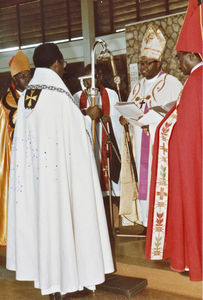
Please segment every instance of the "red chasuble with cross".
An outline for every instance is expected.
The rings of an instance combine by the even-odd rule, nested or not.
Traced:
[[[190,280],[199,281],[203,279],[202,272],[202,165],[202,115],[203,107],[202,103],[203,99],[202,87],[203,77],[203,64],[194,70],[185,84],[177,111],[177,121],[173,128],[169,142],[168,155],[168,196],[161,213],[155,212],[158,205],[162,203],[161,198],[164,194],[157,195],[156,191],[158,171],[158,151],[161,145],[160,130],[173,113],[173,110],[167,115],[157,128],[154,149],[154,155],[152,167],[152,175],[150,197],[148,227],[146,246],[146,259],[159,259],[170,258],[171,268],[176,271],[182,272],[189,268]],[[161,238],[163,238],[163,251],[160,258],[161,242]],[[165,213],[166,223],[163,227],[163,221]]]
[[[146,259],[157,259],[170,258],[170,263],[173,270],[181,272],[189,270],[190,280],[197,281],[203,280],[202,259],[202,184],[202,172],[203,168],[202,159],[202,138],[203,106],[203,61],[193,68],[189,77],[184,86],[177,110],[177,121],[174,125],[168,144],[168,162],[165,168],[158,168],[164,163],[164,159],[160,162],[159,150],[160,152],[160,145],[165,139],[167,132],[166,125],[170,127],[175,108],[167,115],[157,128],[154,149],[152,168],[152,174],[150,194],[148,227],[146,245]],[[203,6],[202,1],[190,0],[185,20],[179,38],[176,48],[177,51],[194,52],[203,57]],[[166,196],[163,192],[159,195],[157,188],[161,184],[165,188]]]

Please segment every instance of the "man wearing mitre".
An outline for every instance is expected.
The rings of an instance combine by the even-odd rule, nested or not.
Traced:
[[[182,85],[177,78],[169,74],[164,73],[161,68],[161,60],[165,47],[166,41],[160,29],[156,30],[154,26],[150,25],[144,35],[141,47],[139,66],[140,72],[143,77],[132,89],[127,102],[134,102],[144,115],[138,121],[144,126],[135,124],[130,122],[129,127],[131,142],[133,148],[134,158],[136,164],[138,179],[138,184],[135,183],[135,179],[131,169],[131,160],[129,157],[127,145],[124,137],[123,141],[121,179],[121,191],[120,214],[124,216],[123,221],[123,225],[133,225],[135,222],[144,225],[144,233],[146,231],[148,215],[149,191],[151,172],[152,150],[156,125],[162,120],[163,116],[151,109],[156,106],[161,106],[177,101],[179,93],[182,89]],[[122,125],[128,124],[128,120],[121,117],[120,121]]]
[[[0,178],[0,246],[6,246],[7,238],[7,216],[8,200],[9,178],[10,160],[12,141],[14,129],[15,128],[18,100],[20,96],[29,82],[31,78],[31,73],[30,66],[28,58],[25,53],[20,50],[12,57],[9,63],[9,66],[12,78],[11,84],[6,93],[3,97],[0,102],[0,150],[1,148],[0,157],[0,163],[1,167]]]

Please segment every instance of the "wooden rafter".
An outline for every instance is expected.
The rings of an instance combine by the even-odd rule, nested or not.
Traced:
[[[36,0],[5,0],[7,1],[3,0],[0,0],[0,8],[12,6],[19,4],[30,2],[34,1]]]

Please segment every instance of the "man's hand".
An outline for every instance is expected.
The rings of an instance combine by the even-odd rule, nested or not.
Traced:
[[[103,123],[111,122],[111,119],[109,115],[103,115],[102,118]]]
[[[86,108],[82,109],[81,110],[82,114],[84,115],[88,114],[86,112]]]
[[[127,119],[126,119],[122,116],[119,118],[120,124],[124,126],[124,125],[128,125],[129,123]]]
[[[86,110],[86,114],[93,120],[95,120],[101,118],[102,114],[102,110],[96,105],[94,106],[87,107],[89,108]]]

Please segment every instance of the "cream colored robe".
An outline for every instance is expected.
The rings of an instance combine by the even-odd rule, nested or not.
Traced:
[[[150,134],[150,146],[148,170],[148,184],[147,199],[145,200],[136,198],[138,194],[137,192],[130,165],[130,160],[126,144],[123,139],[122,150],[121,186],[121,196],[120,215],[125,215],[130,221],[124,222],[125,225],[133,225],[134,222],[147,226],[150,182],[151,174],[152,151],[153,143],[156,127],[162,119],[163,117],[156,113],[151,114],[151,111],[145,115],[140,121],[144,120],[148,122]],[[182,89],[182,85],[178,79],[168,74],[161,72],[151,80],[141,79],[133,88],[129,96],[128,101],[134,101],[140,108],[142,100],[144,103],[141,108],[144,111],[147,102],[148,108],[160,105],[164,105],[170,102],[177,101],[179,94]],[[142,128],[134,125],[129,125],[131,140],[134,152],[134,158],[135,158],[138,176],[138,182],[139,180],[140,168],[141,148]],[[139,188],[139,181],[138,186]]]
[[[41,289],[41,294],[48,294],[59,292],[63,294],[80,290],[85,287],[93,289],[95,285],[102,283],[105,279],[104,274],[114,270],[102,196],[95,162],[91,146],[86,131],[84,118],[77,106],[72,102],[72,97],[60,77],[52,69],[42,68],[37,68],[29,85],[55,86],[58,90],[43,88],[34,109],[24,109],[24,95],[20,96],[18,108],[17,120],[12,148],[9,188],[7,249],[7,268],[16,272],[16,280],[34,281],[35,287]],[[61,88],[69,95],[61,93]]]

